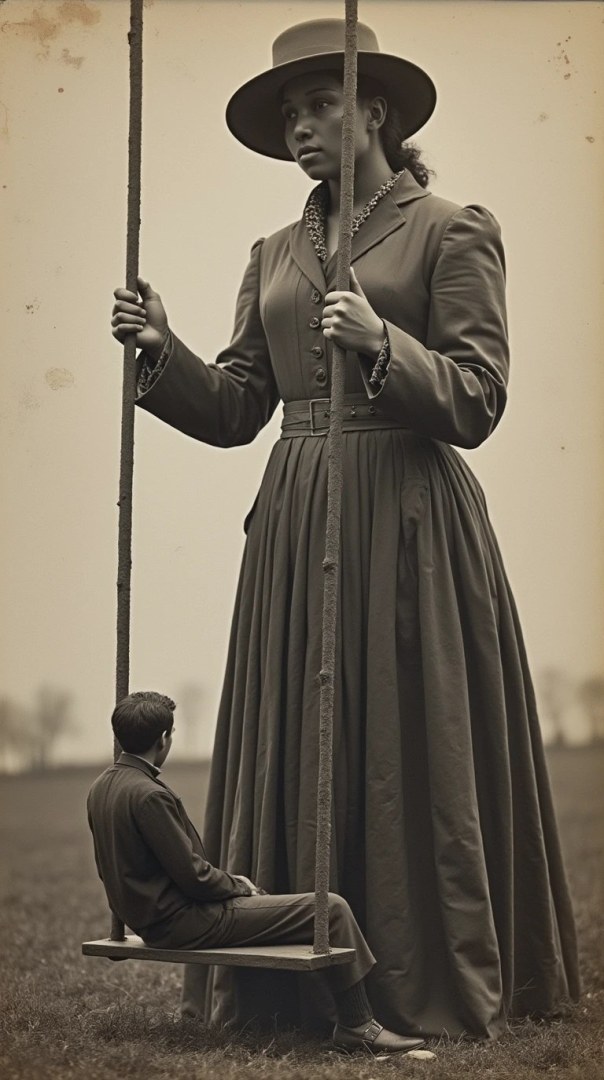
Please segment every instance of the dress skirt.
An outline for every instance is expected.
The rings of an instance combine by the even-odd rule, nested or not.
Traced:
[[[497,1038],[512,1015],[550,1013],[578,995],[575,932],[558,839],[534,696],[515,606],[479,483],[452,446],[399,429],[344,432],[344,472],[334,734],[331,888],[347,898],[378,962],[369,980],[370,999],[380,1021],[397,1030]],[[326,503],[327,438],[307,435],[279,440],[273,448],[254,507],[250,513],[219,714],[205,825],[209,860],[233,872],[245,873],[271,893],[314,889],[319,680]],[[221,1022],[277,1013],[295,1022],[308,1014],[308,976],[222,971],[205,984],[205,1017]],[[199,1011],[205,973],[189,968],[185,982],[184,1011]]]

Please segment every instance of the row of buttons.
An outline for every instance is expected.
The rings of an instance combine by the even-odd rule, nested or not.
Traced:
[[[314,372],[314,376],[318,384],[322,386],[326,384],[327,380],[327,371],[322,367],[317,367]],[[311,303],[316,304],[321,303],[323,298],[319,290],[313,289],[311,293]],[[318,359],[322,357],[324,353],[323,348],[318,345],[311,347],[311,353]],[[313,316],[309,323],[310,329],[318,329],[321,325],[321,319],[317,316]]]

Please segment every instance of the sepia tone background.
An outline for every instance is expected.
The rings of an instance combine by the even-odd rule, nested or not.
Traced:
[[[113,697],[118,454],[121,386],[119,347],[110,336],[111,293],[124,277],[128,73],[128,0],[5,0],[0,6],[0,111],[3,337],[0,453],[2,521],[0,684],[4,768],[17,768],[31,751],[18,737],[38,722],[47,732],[35,752],[54,761],[99,761],[110,756],[108,723]],[[604,428],[603,322],[603,186],[604,4],[500,0],[360,0],[359,16],[376,30],[382,49],[405,56],[429,70],[440,93],[436,113],[417,138],[437,176],[431,189],[459,203],[485,203],[501,222],[508,260],[512,371],[509,406],[499,428],[485,446],[465,454],[484,486],[520,611],[539,692],[546,739],[581,743],[603,736]],[[148,0],[145,10],[144,128],[141,270],[162,294],[174,331],[205,359],[212,359],[230,337],[236,293],[253,241],[298,217],[311,184],[295,165],[258,158],[231,138],[224,123],[224,107],[235,87],[270,64],[270,42],[283,28],[305,18],[341,15],[338,0]],[[278,415],[252,446],[225,451],[202,446],[142,414],[137,416],[131,688],[157,688],[180,700],[177,745],[186,757],[210,754],[243,536],[242,526],[279,425]]]

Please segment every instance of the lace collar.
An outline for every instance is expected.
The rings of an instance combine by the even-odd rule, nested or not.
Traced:
[[[325,262],[327,258],[326,233],[326,220],[328,208],[328,186],[325,180],[310,193],[304,212],[306,229],[320,261]],[[391,190],[402,174],[403,169],[392,176],[373,194],[364,207],[354,218],[352,224],[352,235],[355,234],[384,196]]]

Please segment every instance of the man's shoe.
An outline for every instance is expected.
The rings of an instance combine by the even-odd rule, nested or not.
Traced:
[[[424,1039],[417,1037],[399,1035],[384,1028],[376,1019],[372,1018],[367,1024],[357,1028],[348,1028],[336,1023],[333,1035],[333,1041],[336,1048],[350,1053],[360,1050],[367,1050],[376,1055],[401,1054],[421,1048],[425,1043]]]

